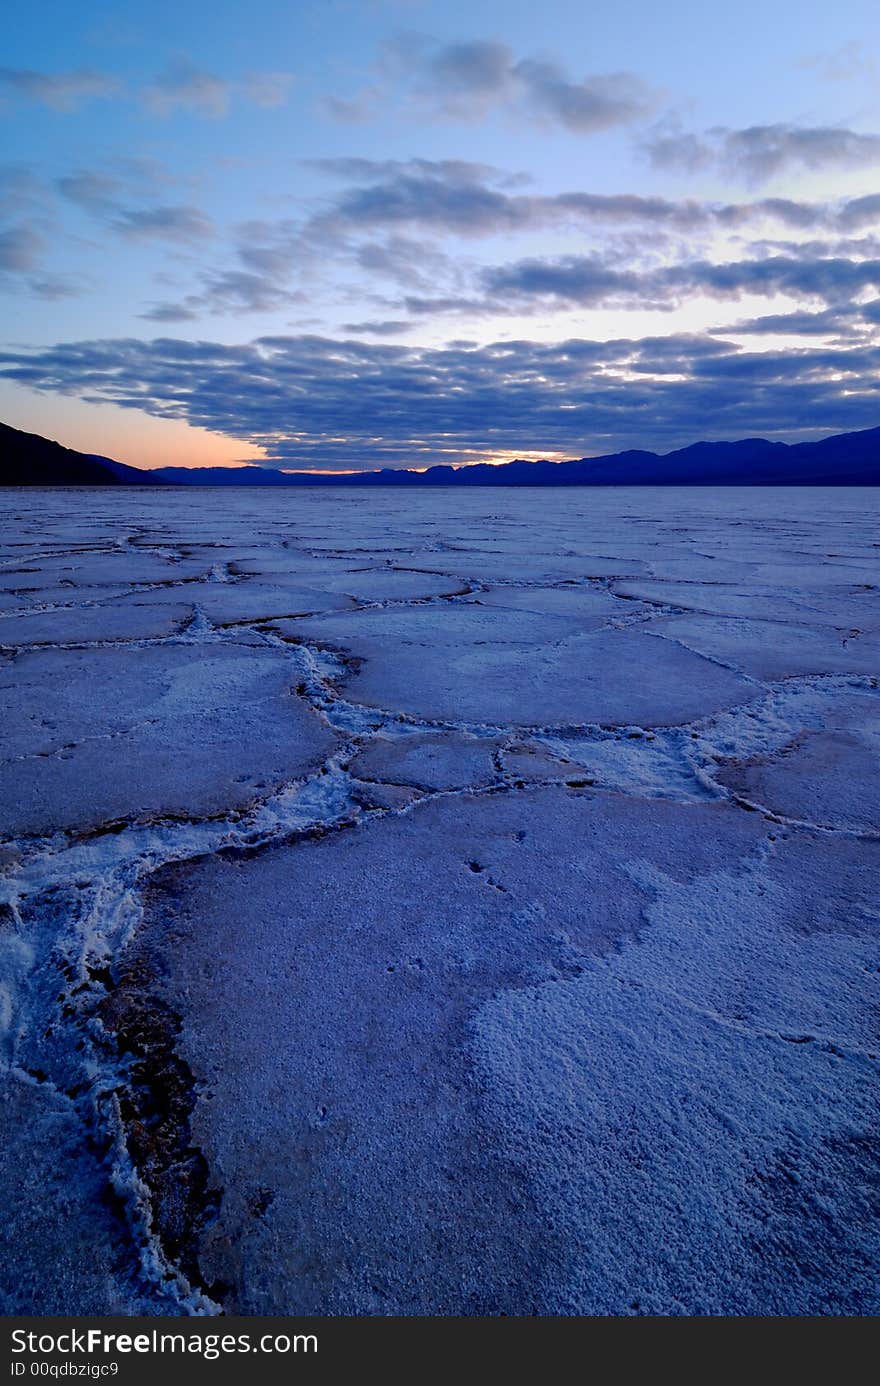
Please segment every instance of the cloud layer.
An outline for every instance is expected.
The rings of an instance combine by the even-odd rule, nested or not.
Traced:
[[[806,426],[819,433],[877,424],[879,347],[866,343],[790,351],[748,352],[723,339],[706,336],[676,336],[605,342],[575,339],[549,345],[526,341],[500,342],[481,347],[454,344],[435,350],[304,335],[263,338],[241,345],[167,339],[73,342],[34,352],[0,354],[0,376],[42,391],[77,395],[204,427],[266,448],[271,464],[299,468],[345,468],[375,465],[424,465],[544,449],[576,456],[635,446],[673,447],[702,438],[767,434],[799,435]]]
[[[737,129],[717,128],[699,135],[674,129],[656,131],[643,144],[652,165],[659,169],[690,173],[714,169],[727,177],[753,185],[765,182],[778,175],[800,170],[821,171],[869,167],[880,163],[880,135],[855,131],[846,127],[806,126],[778,123]]]
[[[492,39],[445,42],[423,34],[407,34],[383,43],[376,83],[352,98],[329,98],[328,107],[338,118],[355,122],[371,118],[387,104],[389,87],[395,89],[420,107],[423,116],[444,120],[479,121],[496,112],[553,126],[581,136],[643,121],[655,111],[660,95],[633,72],[598,73],[577,78],[555,59],[534,56],[518,57],[506,43]]]
[[[827,204],[772,196],[734,203],[576,190],[547,195],[521,190],[522,180],[482,164],[421,159],[402,161],[341,158],[311,164],[344,185],[309,216],[245,222],[237,228],[233,263],[202,274],[202,285],[177,303],[161,302],[147,314],[160,321],[184,320],[204,311],[247,311],[296,301],[296,292],[313,292],[317,276],[349,266],[375,285],[371,303],[384,309],[377,321],[452,312],[506,315],[553,307],[616,307],[666,311],[694,297],[734,300],[744,295],[790,295],[802,301],[838,302],[842,296],[874,289],[880,245],[869,234],[857,240],[854,235],[880,227],[880,195],[871,194]],[[584,254],[544,255],[487,266],[450,247],[457,241],[478,242],[538,233],[547,239],[577,234],[594,247]],[[240,293],[216,293],[214,285],[239,284]],[[795,239],[768,241],[767,233],[783,230]],[[388,285],[403,291],[404,298],[388,298]]]
[[[409,34],[344,48],[347,58],[308,65],[309,45],[295,51],[304,79],[297,87],[283,65],[293,50],[249,44],[240,51],[262,57],[263,72],[194,60],[162,38],[137,69],[129,48],[123,78],[82,63],[90,49],[71,47],[65,70],[0,67],[0,102],[34,156],[0,170],[0,286],[17,295],[15,314],[39,341],[86,335],[75,303],[59,309],[52,332],[26,301],[88,294],[88,321],[108,339],[6,353],[5,378],[36,389],[108,401],[227,433],[290,465],[331,467],[413,463],[540,450],[578,454],[631,444],[687,442],[697,434],[784,433],[876,423],[874,378],[880,310],[880,136],[829,117],[739,125],[727,101],[727,123],[687,128],[673,106],[689,94],[659,89],[665,73],[642,42],[631,49],[657,83],[588,55],[631,51],[602,41],[553,56],[539,50],[544,21],[536,15],[530,41]],[[347,97],[329,102],[337,117],[380,122],[342,144],[326,94],[350,77]],[[146,322],[189,337],[243,338],[242,345],[138,337]],[[849,48],[822,73],[832,82],[865,56]],[[214,323],[218,316],[245,320],[238,330]],[[802,108],[840,114],[834,101]],[[532,168],[497,166],[520,155]],[[543,340],[492,341],[516,334]]]
[[[198,68],[185,57],[173,60],[164,70],[145,83],[130,86],[114,76],[88,68],[52,73],[18,68],[0,67],[0,91],[8,96],[40,104],[59,112],[71,112],[96,99],[134,97],[150,114],[166,117],[179,110],[192,112],[205,117],[220,118],[228,113],[233,98],[238,98],[259,106],[270,108],[281,106],[286,102],[294,77],[288,72],[253,72],[240,79],[232,80]]]

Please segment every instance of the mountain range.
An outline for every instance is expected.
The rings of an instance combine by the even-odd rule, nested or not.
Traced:
[[[0,424],[0,485],[17,486],[145,485],[272,486],[393,486],[742,485],[880,485],[880,428],[834,435],[818,441],[790,445],[758,438],[729,442],[701,442],[664,454],[637,449],[562,462],[516,460],[502,465],[477,464],[456,468],[442,464],[423,471],[389,469],[331,473],[292,472],[257,466],[191,468],[170,466],[145,471],[99,455],[81,453],[44,438]]]

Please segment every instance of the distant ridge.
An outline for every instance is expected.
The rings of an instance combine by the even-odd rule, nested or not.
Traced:
[[[0,423],[0,485],[105,485],[270,486],[399,486],[738,485],[880,486],[880,428],[835,435],[819,441],[789,445],[758,438],[729,442],[699,442],[663,455],[637,449],[564,462],[518,460],[501,465],[435,466],[421,472],[404,469],[387,469],[339,474],[291,472],[257,466],[192,468],[165,467],[147,472],[100,456],[80,453]]]
[[[83,454],[37,435],[24,432],[0,423],[0,484],[16,486],[36,485],[49,486],[86,485],[99,486],[134,484],[159,485],[153,474],[100,456]]]

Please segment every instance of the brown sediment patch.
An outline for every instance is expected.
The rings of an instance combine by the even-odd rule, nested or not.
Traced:
[[[199,1233],[216,1215],[223,1193],[211,1186],[207,1163],[201,1151],[192,1142],[190,1119],[197,1098],[193,1074],[175,1048],[182,1022],[174,1010],[155,993],[155,978],[145,959],[137,956],[108,988],[97,1008],[107,1046],[117,1057],[130,1059],[126,1082],[117,1092],[125,1145],[137,1174],[149,1193],[151,1228],[167,1261],[183,1273],[191,1285],[218,1300],[226,1291],[225,1285],[204,1283],[196,1256]]]

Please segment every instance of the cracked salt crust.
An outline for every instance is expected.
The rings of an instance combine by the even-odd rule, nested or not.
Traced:
[[[858,784],[877,759],[877,498],[873,492],[625,492],[445,496],[217,495],[5,492],[1,503],[15,539],[0,562],[0,628],[40,634],[0,643],[6,702],[0,1004],[8,1108],[27,1135],[0,1159],[0,1186],[18,1191],[5,1256],[4,1308],[26,1312],[323,1312],[877,1312],[863,1268],[874,1237],[865,1191],[878,1176],[871,1121],[876,1048],[869,988],[876,981],[877,804]],[[162,1165],[132,1139],[129,1093],[161,1104],[165,1084],[182,1082],[210,1188],[189,1204],[178,1253]],[[122,1019],[170,1005],[178,1035],[171,1067],[124,1051],[101,1019],[111,1004]],[[57,1215],[71,1232],[64,1245],[49,1232]],[[28,1170],[28,1147],[52,1154]]]

